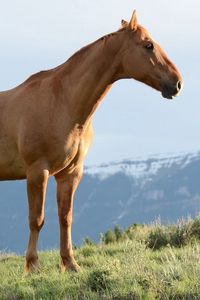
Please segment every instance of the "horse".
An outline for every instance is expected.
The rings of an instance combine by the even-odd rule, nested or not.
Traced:
[[[15,180],[26,179],[29,210],[29,240],[26,253],[24,272],[28,273],[39,269],[37,247],[39,233],[44,223],[44,209],[46,188],[49,176],[54,176],[57,186],[57,200],[60,234],[60,271],[71,270],[78,271],[80,267],[76,262],[73,251],[71,233],[73,202],[74,194],[83,174],[83,162],[92,140],[93,133],[92,122],[94,113],[100,103],[110,89],[113,83],[121,79],[135,79],[161,92],[163,98],[174,99],[180,92],[184,83],[176,67],[170,60],[160,46],[151,36],[145,28],[138,23],[135,9],[129,22],[122,20],[120,29],[112,33],[106,35],[81,49],[73,55],[64,63],[52,69],[34,74],[21,84],[12,89],[0,92],[0,180]]]

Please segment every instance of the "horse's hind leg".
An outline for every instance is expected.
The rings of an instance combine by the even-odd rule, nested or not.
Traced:
[[[29,223],[30,231],[29,242],[28,247],[26,253],[26,257],[25,272],[27,273],[36,269],[38,265],[37,263],[38,259],[37,252],[37,244],[39,232],[43,225],[44,221],[44,204],[45,200],[46,188],[49,172],[44,168],[38,165],[34,165],[29,168],[27,175],[27,188],[29,207]]]
[[[78,271],[80,267],[79,267],[74,258],[72,246],[71,231],[72,220],[73,198],[76,189],[79,183],[82,176],[82,165],[74,168],[72,172],[67,171],[69,170],[64,170],[55,176],[57,184],[57,194],[58,212],[60,228],[60,244],[61,266],[61,271],[64,271],[68,269],[75,271]]]

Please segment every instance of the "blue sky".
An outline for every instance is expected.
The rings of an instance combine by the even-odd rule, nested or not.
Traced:
[[[200,123],[199,77],[200,61],[199,55],[200,43],[200,19],[199,15],[200,5],[199,1],[193,0],[160,1],[156,0],[137,0],[133,1],[127,0],[105,0],[97,1],[87,0],[83,1],[79,0],[68,1],[64,0],[48,1],[7,0],[1,4],[0,17],[0,34],[1,44],[0,67],[0,90],[5,90],[16,86],[33,73],[45,69],[51,68],[63,62],[78,49],[105,34],[119,29],[121,18],[129,20],[133,9],[137,8],[138,21],[148,29],[151,34],[159,43],[179,69],[184,79],[184,89],[178,99],[172,102],[162,98],[160,94],[152,89],[132,80],[123,80],[115,84],[100,106],[95,114],[94,123],[95,135],[93,145],[87,156],[86,164],[96,164],[110,161],[149,155],[155,153],[161,153],[200,150],[200,139],[199,135]]]

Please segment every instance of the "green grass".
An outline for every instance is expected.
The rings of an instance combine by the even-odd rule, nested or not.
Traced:
[[[58,268],[59,256],[57,251],[43,252],[39,253],[41,265],[41,269],[39,273],[24,277],[23,272],[24,258],[12,255],[1,255],[0,262],[0,299],[7,299],[11,300],[24,299],[39,299],[43,300],[48,299],[109,299],[170,299],[200,299],[200,243],[197,242],[180,248],[172,248],[170,245],[157,251],[147,248],[145,243],[131,240],[127,240],[122,242],[105,245],[86,245],[76,250],[75,254],[78,262],[82,268],[80,273],[65,272],[65,274],[61,274]]]
[[[141,299],[148,300],[158,299],[165,300],[185,300],[200,299],[200,215],[194,220],[190,219],[179,222],[175,225],[162,226],[161,224],[157,223],[150,226],[134,224],[122,231],[118,224],[113,230],[108,230],[105,234],[101,234],[101,243],[96,245],[87,237],[83,246],[75,250],[75,256],[81,268],[80,273],[67,272],[63,274],[59,271],[58,265],[59,261],[59,255],[57,251],[39,252],[40,266],[40,272],[27,276],[23,276],[24,257],[0,253],[0,300],[27,300],[31,299],[40,300],[50,300],[63,299],[67,300],[82,299],[110,299],[121,300],[130,299],[137,300]]]

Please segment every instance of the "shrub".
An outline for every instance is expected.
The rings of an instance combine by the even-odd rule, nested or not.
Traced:
[[[93,256],[95,252],[94,247],[91,247],[91,245],[87,245],[83,247],[82,246],[81,252],[84,257],[88,257]]]
[[[119,241],[123,239],[123,231],[121,229],[119,224],[116,224],[114,228],[114,233],[116,237],[116,240]]]
[[[89,245],[90,246],[94,245],[94,243],[91,238],[90,239],[87,235],[84,240],[84,245]]]
[[[104,241],[104,234],[101,232],[100,231],[99,238],[100,243],[101,245]]]
[[[177,247],[181,247],[193,242],[194,239],[200,239],[200,217],[196,218],[198,219],[193,220],[189,219],[186,221],[183,220],[178,222],[177,224],[170,225],[166,227],[159,225],[154,226],[151,230],[148,237],[146,242],[147,242],[149,248],[155,249],[159,249],[169,244],[170,246]]]
[[[133,240],[135,237],[135,235],[137,228],[139,225],[134,223],[135,224],[133,224],[125,229],[125,233],[127,237],[131,240]]]
[[[196,238],[199,239],[200,239],[200,215],[198,215],[195,220],[194,220],[192,225],[191,228],[191,235]]]
[[[116,236],[112,230],[109,230],[105,233],[104,238],[104,243],[107,244],[116,242]]]
[[[134,240],[142,242],[146,242],[147,239],[150,231],[151,231],[151,227],[146,225],[140,224],[134,224],[130,226],[125,230],[125,235],[127,239]]]
[[[156,227],[152,228],[151,232],[150,232],[146,242],[149,248],[156,250],[161,248],[169,244],[169,235],[166,229],[162,226],[154,226]]]
[[[111,287],[112,280],[111,280],[109,271],[107,270],[96,270],[89,274],[87,283],[88,283],[89,288],[93,291],[97,292],[101,292],[107,290],[109,290]]]
[[[189,220],[186,222],[182,221],[175,225],[172,225],[168,227],[169,234],[170,238],[169,242],[171,246],[180,247],[186,245],[191,241],[192,237],[191,230],[192,226],[192,222],[193,221]]]
[[[154,249],[159,249],[168,245],[176,247],[181,247],[188,244],[192,242],[196,239],[200,240],[200,215],[194,220],[190,219],[186,220],[182,220],[172,225],[164,226],[157,222],[150,226],[146,225],[134,224],[128,227],[123,231],[121,229],[119,224],[115,225],[114,230],[115,231],[109,230],[103,235],[101,235],[101,241],[106,244],[112,243],[125,240],[134,240],[142,242],[146,244],[149,248]]]

